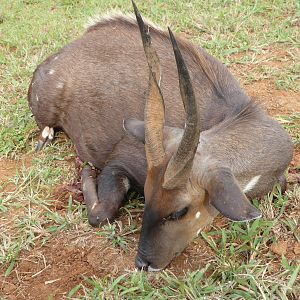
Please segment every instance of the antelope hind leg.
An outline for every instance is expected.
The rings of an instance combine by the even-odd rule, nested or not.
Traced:
[[[54,138],[54,130],[52,127],[46,126],[41,132],[35,149],[36,151],[40,151],[44,148],[51,144]]]

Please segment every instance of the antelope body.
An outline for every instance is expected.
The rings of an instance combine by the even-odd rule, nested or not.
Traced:
[[[164,268],[219,212],[233,220],[248,220],[260,217],[260,212],[246,199],[266,194],[278,182],[284,185],[283,173],[292,158],[292,144],[288,135],[275,120],[271,118],[247,96],[230,72],[217,60],[202,49],[183,39],[171,36],[172,44],[167,33],[143,21],[135,7],[139,27],[134,19],[122,15],[101,20],[89,28],[83,36],[69,44],[43,62],[35,71],[28,93],[29,104],[41,132],[39,147],[53,139],[53,129],[62,129],[73,141],[80,159],[91,163],[102,172],[95,181],[90,175],[90,166],[83,169],[83,189],[90,224],[98,225],[107,219],[115,218],[129,187],[145,193],[145,209],[136,266],[154,271]]]

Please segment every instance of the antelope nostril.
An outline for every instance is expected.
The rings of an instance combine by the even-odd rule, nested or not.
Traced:
[[[147,269],[150,264],[150,263],[143,259],[141,256],[137,255],[135,260],[135,264],[138,269],[147,270]]]

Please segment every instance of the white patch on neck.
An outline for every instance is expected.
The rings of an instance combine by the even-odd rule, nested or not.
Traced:
[[[200,233],[201,231],[201,229],[202,228],[198,229],[197,233],[197,237]]]
[[[243,189],[244,194],[245,193],[248,192],[254,188],[254,187],[258,182],[261,176],[262,175],[259,175],[255,176],[247,183]]]
[[[199,219],[201,214],[199,210],[195,215],[195,218],[198,219]]]

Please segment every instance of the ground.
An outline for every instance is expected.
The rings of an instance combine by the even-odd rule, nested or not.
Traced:
[[[132,10],[130,4],[125,1],[45,1],[25,1],[13,2],[4,0],[0,13],[0,65],[0,121],[1,125],[0,140],[0,299],[216,299],[300,299],[300,263],[300,97],[299,4],[295,1],[217,1],[204,2],[195,0],[185,4],[181,1],[147,2],[136,1],[143,14],[162,26],[169,25],[206,49],[226,64],[250,96],[261,105],[286,128],[293,138],[295,147],[294,156],[287,173],[288,187],[284,194],[276,186],[271,194],[253,201],[263,212],[263,219],[248,223],[235,223],[219,217],[173,261],[166,271],[156,274],[139,273],[133,268],[143,210],[143,202],[137,194],[129,192],[130,201],[121,211],[116,221],[102,228],[93,228],[88,225],[81,192],[73,145],[62,133],[53,145],[41,153],[36,154],[33,149],[39,132],[27,106],[26,94],[31,75],[37,64],[83,31],[82,24],[95,13],[110,9]]]

